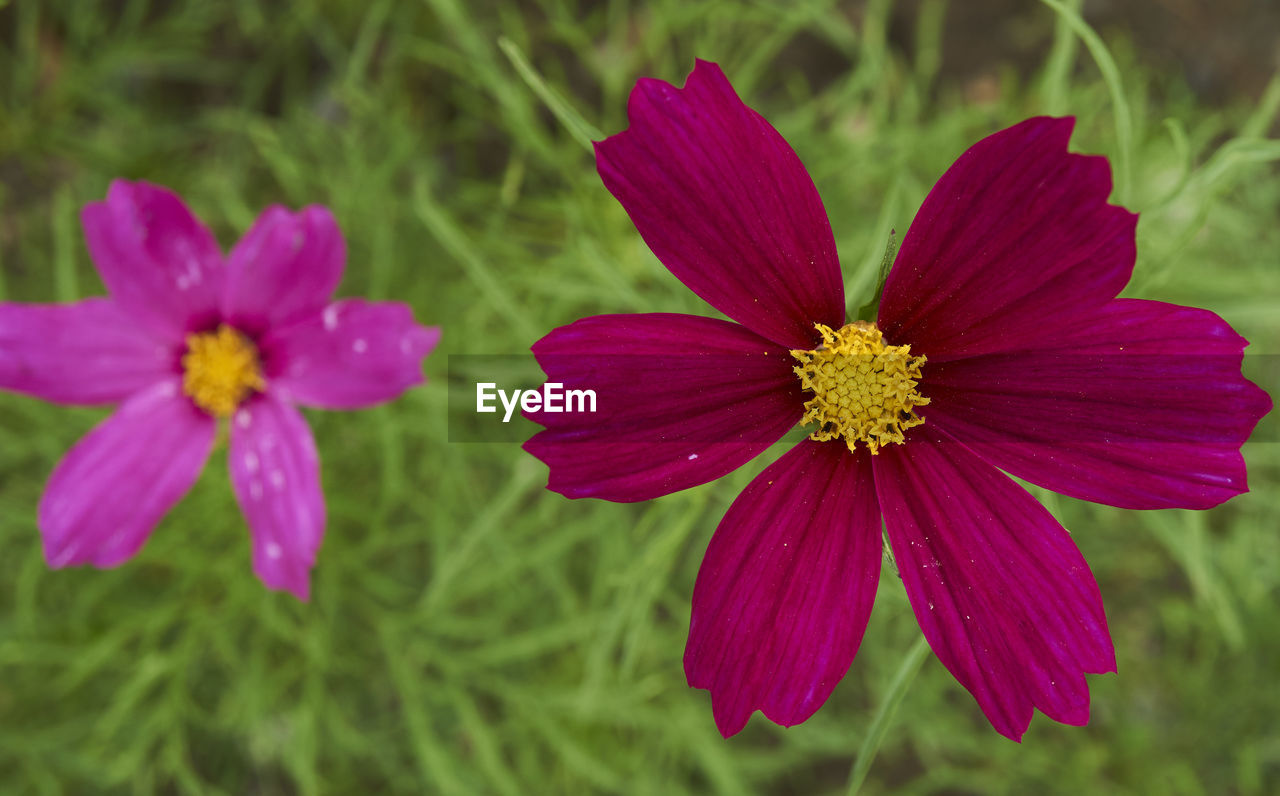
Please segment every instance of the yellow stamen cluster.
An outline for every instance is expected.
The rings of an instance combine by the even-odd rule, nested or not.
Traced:
[[[794,370],[805,389],[815,394],[806,404],[802,424],[817,423],[819,428],[810,435],[812,440],[823,441],[843,438],[850,451],[855,450],[855,442],[863,441],[874,455],[885,444],[904,442],[904,430],[925,423],[914,411],[930,402],[916,390],[926,356],[910,356],[910,345],[885,346],[881,332],[871,323],[857,321],[836,331],[822,324],[815,325],[824,342],[815,350],[791,350],[791,355],[801,363]]]
[[[229,417],[250,392],[265,390],[265,384],[261,372],[257,350],[253,343],[233,328],[224,324],[215,331],[192,334],[187,337],[187,351],[180,360],[184,370],[183,390],[197,406],[217,417]]]

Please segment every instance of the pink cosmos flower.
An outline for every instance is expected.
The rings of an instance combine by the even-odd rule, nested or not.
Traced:
[[[1106,159],[1067,152],[1073,119],[1033,118],[990,136],[963,154],[933,188],[907,233],[886,282],[875,323],[847,321],[834,239],[820,197],[797,156],[767,121],[742,103],[716,64],[699,61],[682,90],[657,80],[640,80],[629,98],[629,129],[596,145],[598,171],[656,256],[690,289],[734,321],[670,314],[597,315],[554,330],[532,347],[550,382],[597,390],[598,413],[530,413],[544,428],[524,447],[550,466],[549,488],[572,498],[642,501],[719,478],[754,457],[802,420],[813,432],[759,475],[733,503],[711,539],[694,590],[685,668],[690,686],[710,689],[716,724],[726,737],[739,731],[756,709],[783,726],[803,722],[823,704],[855,658],[880,576],[883,527],[915,615],[934,653],[976,700],[996,730],[1017,741],[1037,708],[1058,722],[1085,724],[1090,710],[1085,673],[1113,672],[1117,665],[1097,584],[1066,530],[1005,472],[1069,496],[1127,508],[1208,508],[1248,489],[1240,446],[1272,404],[1266,394],[1239,374],[1245,341],[1212,312],[1153,301],[1117,299],[1134,266],[1136,214],[1106,203],[1112,186]]]
[[[45,555],[51,567],[85,564],[111,568],[134,556],[159,520],[192,487],[213,447],[220,418],[230,420],[230,468],[233,490],[251,529],[254,571],[268,587],[309,599],[309,575],[324,531],[325,511],[312,431],[294,404],[329,409],[351,409],[388,401],[422,380],[421,362],[439,340],[439,329],[419,326],[405,303],[330,299],[345,266],[345,245],[332,214],[316,205],[293,213],[277,205],[265,210],[224,260],[214,237],[173,192],[147,183],[115,181],[105,200],[87,205],[81,215],[89,250],[110,296],[61,305],[0,303],[0,387],[63,404],[120,404],[116,412],[77,443],[54,470],[37,511]]]

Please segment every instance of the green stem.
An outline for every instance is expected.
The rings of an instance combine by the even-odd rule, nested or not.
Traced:
[[[885,251],[878,273],[877,283],[870,300],[859,308],[856,319],[873,323],[877,320],[878,310],[883,291],[898,248],[895,229],[890,229]]]
[[[1115,126],[1118,143],[1116,193],[1120,203],[1124,204],[1130,201],[1133,136],[1131,112],[1124,91],[1120,72],[1106,45],[1098,34],[1089,26],[1075,9],[1057,0],[1040,0],[1046,5],[1079,37],[1089,51],[1102,75],[1111,97],[1115,114]]]
[[[850,796],[855,796],[859,791],[867,775],[895,714],[911,683],[929,653],[929,647],[924,637],[920,636],[907,653],[889,686],[856,756],[850,776],[847,792]]]
[[[593,141],[601,140],[605,137],[599,130],[588,122],[562,97],[546,84],[539,73],[535,70],[518,46],[504,35],[498,38],[498,45],[521,77],[575,139],[590,153],[594,154]]]

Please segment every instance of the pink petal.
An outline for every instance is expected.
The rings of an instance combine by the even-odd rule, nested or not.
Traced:
[[[1241,354],[1247,342],[1212,312],[1158,302],[1125,299],[1113,301],[1038,342],[1039,349],[926,365],[927,381],[922,387],[932,401],[923,414],[986,460],[1018,477],[1074,497],[1134,509],[1211,507],[1247,489],[1245,466],[1239,450],[1258,420],[1272,408],[1268,395],[1240,375]]]
[[[987,137],[966,151],[935,185],[911,225],[888,278],[880,307],[878,325],[889,343],[912,345],[912,352],[926,354],[931,363],[964,356],[1026,348],[1049,330],[1071,323],[1077,315],[1112,299],[1129,280],[1134,261],[1136,215],[1105,202],[1112,189],[1109,167],[1104,157],[1068,154],[1067,145],[1075,119],[1036,117]]]
[[[1037,707],[1056,722],[1084,725],[1089,718],[1089,694],[1084,674],[1116,671],[1115,658],[1098,587],[1070,536],[1034,498],[997,470],[925,424],[903,446],[886,446],[873,461],[876,486],[895,560],[916,617],[933,651],[958,681],[972,693],[996,731],[1019,741]]]
[[[397,302],[371,302],[360,299],[345,299],[333,303],[303,321],[271,331],[261,342],[266,380],[275,394],[291,402],[327,409],[349,409],[369,406],[396,398],[407,388],[423,382],[422,362],[441,337],[439,327],[425,327],[415,323],[410,306]]]
[[[172,346],[161,345],[136,327],[129,316],[110,299],[96,298],[65,305],[0,303],[0,388],[31,395],[56,403],[89,405],[118,402],[143,388],[174,375],[179,354]]]
[[[135,555],[162,516],[185,495],[198,477],[211,450],[217,424],[180,393],[179,379],[173,378],[141,391],[123,403],[116,412],[73,446],[53,472],[39,505],[38,518],[48,564],[55,568],[88,563],[100,567],[112,567]]]
[[[232,420],[229,459],[232,485],[251,532],[254,571],[267,587],[289,591],[302,601],[309,600],[310,575],[324,531],[325,507],[321,489],[318,456],[309,426],[298,411],[268,394],[258,397],[238,409]]]
[[[525,416],[547,427],[524,444],[525,449],[551,467],[548,488],[571,498],[593,497],[624,502],[645,500],[714,480],[753,458],[793,427],[803,413],[804,398],[788,351],[738,325],[717,319],[674,314],[597,315],[554,330],[532,347],[550,383],[562,383],[564,390],[595,390],[597,412],[530,412]]]
[[[284,325],[317,313],[327,305],[342,276],[346,254],[345,243],[331,212],[322,206],[310,206],[294,214],[278,205],[264,211],[228,256],[222,311],[228,322],[252,334],[258,334],[273,326]]]
[[[844,445],[805,440],[755,478],[732,505],[711,540],[695,585],[690,633],[684,659],[689,685],[710,690],[717,727],[726,738],[740,731],[757,708],[778,725],[789,726],[805,721],[826,701],[851,664],[865,630],[878,583],[882,548],[879,514],[869,454],[851,455]]]
[[[135,322],[166,340],[179,340],[184,333],[216,324],[223,274],[221,253],[211,233],[172,191],[149,183],[113,181],[105,201],[88,203],[81,215],[90,254],[111,296]]]
[[[597,166],[605,185],[622,204],[652,251],[685,285],[722,312],[765,337],[792,348],[811,348],[815,341],[815,321],[839,328],[844,318],[843,289],[835,245],[825,210],[809,175],[791,148],[766,120],[742,103],[717,65],[699,60],[682,90],[652,78],[638,81],[628,101],[629,129],[596,144]]]

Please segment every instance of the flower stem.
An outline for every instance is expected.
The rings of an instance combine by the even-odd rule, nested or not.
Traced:
[[[868,773],[895,714],[912,681],[929,653],[929,646],[922,634],[908,651],[889,686],[858,751],[851,771],[847,792],[849,796],[855,796],[859,791]]]

